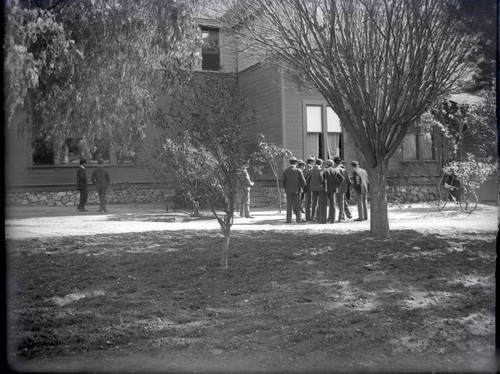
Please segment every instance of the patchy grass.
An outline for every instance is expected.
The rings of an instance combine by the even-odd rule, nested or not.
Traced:
[[[313,371],[392,370],[482,371],[494,369],[495,263],[495,234],[462,234],[451,238],[405,230],[392,232],[389,238],[375,238],[366,233],[329,234],[260,232],[235,233],[230,241],[235,253],[227,270],[219,267],[220,236],[201,232],[159,232],[17,241],[7,242],[9,363],[15,367],[28,370],[82,368],[86,370],[152,371],[159,370]]]

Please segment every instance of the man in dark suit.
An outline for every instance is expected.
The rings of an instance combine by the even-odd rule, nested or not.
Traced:
[[[307,183],[306,186],[304,187],[305,209],[305,217],[306,221],[312,221],[311,211],[312,197],[312,190],[311,192],[310,187]],[[307,162],[304,172],[304,178],[305,178],[307,182],[308,176],[310,173],[315,163],[315,158],[311,156],[310,155],[307,159],[306,164]]]
[[[80,212],[86,211],[85,206],[87,201],[88,195],[87,176],[85,171],[86,159],[80,159],[80,165],[77,171],[76,176],[76,183],[77,189],[80,193],[79,204],[77,208]]]
[[[92,176],[92,182],[96,187],[99,197],[100,203],[99,212],[107,212],[106,203],[106,191],[109,185],[110,181],[110,177],[108,172],[103,166],[103,159],[99,157],[98,162],[98,167],[93,171]]]
[[[339,208],[339,217],[338,221],[340,222],[346,218],[344,217],[352,218],[346,203],[346,195],[348,192],[350,186],[350,182],[347,170],[342,166],[340,158],[336,156],[333,160],[335,166],[343,176],[343,180],[338,188],[337,195],[337,201]]]
[[[323,199],[320,198],[321,193],[326,191],[321,167],[323,163],[323,159],[317,158],[315,164],[312,169],[308,174],[307,180],[307,184],[312,194],[312,203],[311,218],[312,220],[316,219],[319,221],[321,217],[319,217],[319,212],[323,202]],[[324,204],[326,204],[326,200],[325,198]],[[325,216],[325,223],[326,221],[326,214]]]
[[[343,183],[344,178],[339,168],[334,168],[334,161],[328,160],[326,163],[326,169],[323,171],[323,175],[326,182],[326,189],[329,208],[328,219],[330,223],[334,223],[336,214],[335,205],[335,194],[337,193],[339,186]]]
[[[299,208],[301,209],[301,213],[305,213],[304,206],[303,206],[305,194],[305,191],[307,187],[307,185],[302,188],[302,190],[299,200]],[[304,179],[306,179],[305,173],[306,169],[306,165],[304,161],[301,159],[299,159],[297,163],[297,168],[299,168],[302,172],[304,176]]]
[[[292,216],[292,212],[294,212],[296,216],[296,220],[298,223],[302,223],[301,212],[299,205],[300,196],[302,189],[306,183],[302,171],[296,167],[297,162],[296,158],[292,156],[289,161],[291,166],[284,170],[282,178],[283,184],[287,198],[287,202],[286,223],[291,223]]]
[[[351,164],[353,167],[353,188],[356,193],[356,199],[358,211],[358,219],[355,221],[362,221],[368,219],[367,204],[367,197],[369,181],[367,171],[359,167],[359,163],[356,161],[352,161]]]

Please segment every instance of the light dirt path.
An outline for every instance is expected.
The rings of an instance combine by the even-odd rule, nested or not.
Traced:
[[[191,230],[206,231],[219,231],[219,225],[215,219],[189,219],[183,220],[181,215],[150,210],[140,210],[131,208],[127,214],[126,207],[121,207],[117,213],[100,215],[89,213],[80,216],[78,212],[62,211],[65,215],[59,216],[48,208],[31,212],[36,216],[25,218],[7,218],[5,222],[6,239],[25,239],[104,234],[114,234],[134,232]],[[450,231],[492,233],[497,231],[497,206],[480,204],[475,212],[470,215],[461,212],[458,206],[447,207],[444,211],[438,212],[435,206],[427,204],[417,204],[409,206],[389,206],[389,218],[391,230],[401,230],[410,229],[422,232],[441,233],[445,234]],[[353,221],[331,224],[306,223],[302,224],[295,223],[285,224],[285,213],[279,214],[275,211],[258,211],[253,213],[254,219],[240,218],[234,218],[233,231],[261,231],[265,230],[288,231],[338,232],[343,233],[359,231],[368,231],[370,227],[369,221],[357,222]],[[25,216],[30,214],[23,212]]]

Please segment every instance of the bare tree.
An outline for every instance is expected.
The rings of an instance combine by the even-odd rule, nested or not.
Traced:
[[[235,1],[221,21],[223,25],[237,34],[245,48],[244,52],[264,56],[266,61],[277,64],[289,74],[315,87],[338,115],[344,128],[354,140],[365,159],[365,165],[370,174],[371,216],[371,232],[378,235],[388,235],[389,229],[385,184],[389,158],[396,152],[408,129],[436,99],[450,90],[464,74],[466,57],[473,51],[470,41],[462,31],[460,21],[451,10],[457,5],[453,1],[439,0],[409,0],[403,1],[381,0],[284,0],[278,1],[255,0],[251,1]]]

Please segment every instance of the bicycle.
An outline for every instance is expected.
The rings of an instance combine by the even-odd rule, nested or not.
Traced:
[[[437,186],[437,190],[438,206],[437,204],[438,211],[442,211],[450,200],[456,204],[459,204],[461,210],[466,213],[472,213],[477,208],[478,200],[477,195],[465,186],[456,176],[443,173],[440,178]],[[458,190],[459,196],[458,200],[452,193]]]

